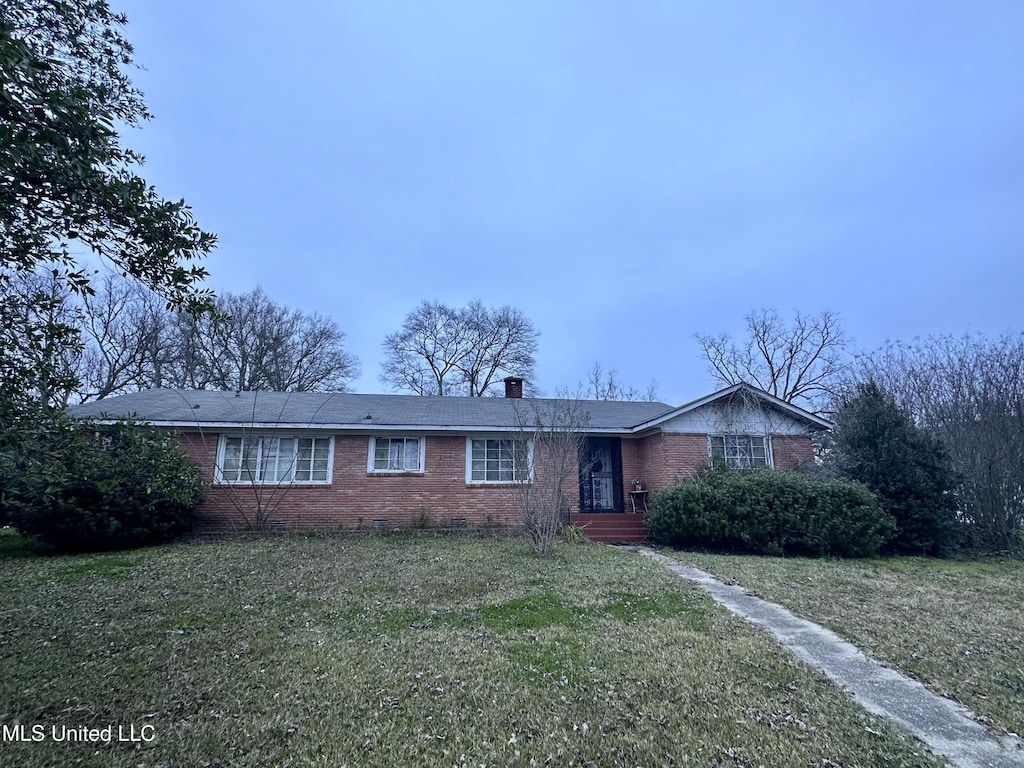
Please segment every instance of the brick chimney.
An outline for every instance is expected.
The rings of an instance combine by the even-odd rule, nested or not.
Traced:
[[[520,399],[523,397],[523,377],[510,376],[503,379],[505,386],[505,398]]]

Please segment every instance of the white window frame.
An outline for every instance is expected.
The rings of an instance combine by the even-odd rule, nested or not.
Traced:
[[[333,477],[334,435],[291,433],[262,433],[256,434],[222,433],[219,438],[214,483],[224,485],[292,485],[323,486],[330,485]],[[264,449],[265,441],[272,441],[289,440],[295,440],[295,450],[286,468],[287,475],[279,479],[266,479],[266,468],[263,463],[267,453]],[[309,475],[313,474],[318,443],[327,442],[327,466],[325,479],[298,479],[294,477],[300,444],[304,440],[312,440]],[[228,440],[241,440],[241,451],[244,456],[247,443],[255,442],[255,455],[257,462],[255,476],[251,476],[241,463],[233,478],[226,477],[224,471]],[[278,453],[274,455],[275,467],[279,465],[282,456]]]
[[[513,479],[473,479],[473,442],[478,441],[515,441],[522,442],[524,438],[504,435],[480,435],[466,437],[466,483],[472,485],[512,485],[524,482],[532,483],[534,478],[534,442],[532,438],[525,438],[526,450],[527,477],[521,477],[517,467],[513,464]],[[513,451],[513,461],[515,457]]]
[[[763,468],[774,469],[772,443],[770,435],[746,434],[708,434],[708,452],[709,464],[714,468],[715,462],[714,440],[722,440],[723,453],[726,468],[732,470],[746,470]],[[754,466],[753,450],[754,441],[761,441],[764,448],[765,460],[764,467]],[[750,449],[748,453],[737,453],[735,445],[729,446],[730,440],[735,441],[741,439],[747,440]],[[741,461],[746,460],[749,456],[750,466],[741,465]],[[733,449],[730,456],[730,447]]]
[[[425,449],[426,439],[423,435],[404,434],[391,436],[387,435],[373,436],[369,437],[369,445],[367,465],[367,472],[374,474],[423,474],[425,470]],[[412,440],[418,440],[418,468],[402,468],[396,469],[386,468],[382,469],[376,467],[376,449],[378,440],[391,442],[397,440],[407,441]]]

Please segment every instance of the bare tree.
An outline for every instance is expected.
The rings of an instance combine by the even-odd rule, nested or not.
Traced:
[[[873,380],[893,394],[898,404],[912,415],[917,424],[942,440],[960,479],[960,512],[967,529],[970,544],[990,550],[1024,550],[1024,348],[1024,333],[990,340],[980,336],[932,337],[908,344],[890,343],[880,350],[858,357],[853,376],[854,382]]]
[[[590,419],[585,400],[575,397],[561,396],[554,399],[516,401],[517,430],[514,450],[518,451],[517,459],[528,463],[530,471],[519,475],[514,485],[513,492],[525,529],[537,553],[548,554],[554,549],[558,535],[567,522],[574,494],[578,494],[580,457]]]
[[[387,356],[380,379],[383,383],[421,395],[452,395],[459,384],[457,364],[466,353],[468,332],[461,320],[459,311],[437,302],[424,301],[407,316],[401,330],[387,336],[383,345]]]
[[[538,338],[539,334],[521,311],[507,305],[496,308],[485,307],[479,300],[474,300],[460,312],[468,332],[466,342],[466,353],[456,362],[469,396],[479,396],[487,394],[488,390],[506,375],[519,375],[531,381]]]
[[[8,346],[9,350],[21,349],[37,358],[33,364],[40,371],[59,365],[59,386],[48,385],[44,398],[53,406],[64,407],[71,401],[84,402],[152,386],[152,373],[166,353],[167,335],[165,328],[172,317],[166,308],[166,301],[138,282],[110,273],[93,280],[90,292],[76,293],[63,280],[46,273],[23,273],[5,284],[4,304],[9,314],[19,307],[34,318],[30,326],[20,326],[10,318],[4,320],[5,333],[21,335]],[[55,334],[64,334],[64,340],[54,345],[45,341]],[[44,355],[56,356],[46,364]]]
[[[532,378],[538,333],[522,312],[509,306],[487,307],[477,300],[463,308],[452,308],[438,302],[423,302],[407,316],[401,329],[387,336],[383,345],[386,355],[380,380],[391,387],[421,395],[458,395],[481,396],[489,394],[504,376],[515,375]]]
[[[81,403],[153,386],[159,386],[159,373],[165,364],[171,343],[168,330],[171,319],[165,301],[139,283],[109,273],[97,284],[94,294],[80,297],[80,328],[83,349],[77,370],[78,385],[74,393]]]
[[[651,402],[657,401],[658,396],[658,383],[655,379],[650,380],[645,390],[641,392],[634,387],[625,385],[619,380],[617,369],[605,370],[599,361],[595,361],[593,367],[588,371],[586,389],[589,399],[609,401],[636,401],[641,400]]]
[[[359,367],[355,357],[344,350],[344,336],[334,321],[317,314],[309,314],[277,304],[260,287],[247,294],[224,294],[215,302],[216,315],[196,317],[185,315],[179,317],[177,336],[180,386],[234,390],[306,391],[344,391]]]
[[[76,383],[76,371],[82,351],[81,335],[76,327],[80,318],[79,310],[71,299],[72,290],[56,272],[5,272],[0,275],[0,345],[4,351],[0,359],[0,393],[18,392],[46,405],[62,408],[67,405]]]
[[[50,371],[44,379],[32,383],[40,398],[59,407],[152,387],[239,390],[304,391],[344,391],[357,369],[357,359],[344,349],[344,335],[331,319],[278,305],[260,289],[244,295],[225,294],[215,301],[215,313],[196,314],[168,309],[166,300],[137,282],[109,273],[101,280],[95,280],[93,293],[75,295],[63,281],[25,272],[2,282],[4,334],[10,338],[6,348],[27,357],[18,364],[18,370]]]
[[[738,344],[728,335],[695,335],[711,372],[723,384],[749,383],[783,400],[802,406],[813,412],[822,412],[828,397],[833,391],[843,370],[843,354],[848,342],[835,313],[824,311],[816,316],[807,316],[796,311],[792,324],[787,324],[775,310],[762,309],[745,315],[748,337]]]

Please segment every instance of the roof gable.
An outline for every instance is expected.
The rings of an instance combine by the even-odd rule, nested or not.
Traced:
[[[812,413],[750,385],[743,383],[738,383],[657,415],[647,423],[638,425],[638,429],[649,429],[659,427],[678,417],[721,404],[744,404],[752,408],[764,409],[776,412],[785,417],[805,426],[808,431],[820,431],[833,429],[832,423]]]

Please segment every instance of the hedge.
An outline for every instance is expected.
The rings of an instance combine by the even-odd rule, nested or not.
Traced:
[[[876,496],[864,485],[849,480],[821,479],[795,472],[766,470],[744,471],[706,470],[692,479],[662,491],[655,496],[652,510],[645,519],[652,539],[657,544],[680,547],[700,547],[768,555],[791,555],[863,557],[876,555],[895,533],[895,519],[883,510]]]

